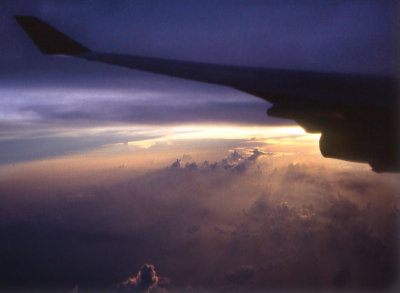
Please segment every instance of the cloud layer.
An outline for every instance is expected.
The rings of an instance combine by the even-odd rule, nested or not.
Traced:
[[[0,231],[2,235],[0,272],[2,286],[72,288],[76,283],[81,288],[113,288],[141,267],[139,274],[125,282],[127,287],[136,287],[144,281],[146,289],[156,284],[154,267],[148,265],[144,271],[150,272],[152,282],[145,282],[143,264],[150,263],[156,267],[161,284],[152,290],[236,291],[245,292],[269,289],[352,289],[381,289],[396,284],[398,271],[397,252],[398,189],[396,176],[378,175],[368,171],[351,171],[314,163],[287,163],[280,158],[256,151],[249,155],[237,150],[217,162],[194,162],[187,155],[168,166],[137,176],[128,168],[120,169],[122,176],[117,183],[93,183],[89,173],[79,176],[88,179],[88,183],[70,185],[66,179],[50,182],[43,180],[28,181],[22,177],[0,184]]]

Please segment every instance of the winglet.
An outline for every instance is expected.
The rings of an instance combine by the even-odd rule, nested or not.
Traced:
[[[90,50],[57,30],[49,25],[45,23],[37,18],[29,16],[14,16],[15,19],[41,51],[44,54],[48,54],[69,55],[74,56],[86,52],[90,51]]]

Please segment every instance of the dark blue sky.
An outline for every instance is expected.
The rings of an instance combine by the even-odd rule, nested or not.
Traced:
[[[395,1],[191,1],[42,1],[2,1],[0,5],[2,11],[0,33],[7,41],[2,43],[1,70],[2,75],[12,72],[23,72],[27,69],[47,72],[51,75],[60,70],[48,67],[62,62],[39,56],[38,52],[15,24],[11,16],[16,14],[37,16],[77,39],[91,49],[100,51],[154,56],[167,58],[197,60],[201,61],[266,67],[293,68],[312,70],[372,73],[389,73],[392,69],[394,56],[393,52],[396,17]],[[61,69],[75,71],[82,67],[82,62],[68,61],[69,66]],[[111,70],[122,76],[126,75],[125,71]]]

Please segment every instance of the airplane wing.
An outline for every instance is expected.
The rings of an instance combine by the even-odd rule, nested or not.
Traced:
[[[232,87],[271,102],[273,106],[266,112],[270,115],[294,120],[308,132],[321,133],[320,148],[322,156],[352,161],[369,163],[375,172],[400,172],[398,114],[398,105],[396,79],[389,76],[379,76],[270,69],[212,64],[107,53],[94,52],[39,19],[29,16],[14,16],[17,21],[43,54],[72,56],[90,61],[96,61],[176,77]]]

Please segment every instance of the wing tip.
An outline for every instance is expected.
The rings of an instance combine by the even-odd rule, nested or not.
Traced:
[[[43,54],[58,55],[67,55],[71,56],[78,55],[85,52],[89,52],[90,50],[84,46],[67,36],[38,18],[33,16],[21,15],[14,15],[13,17],[40,50]]]

